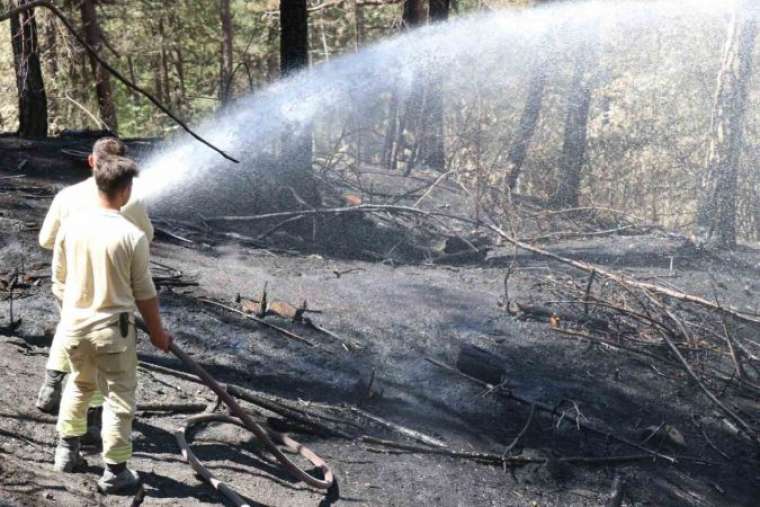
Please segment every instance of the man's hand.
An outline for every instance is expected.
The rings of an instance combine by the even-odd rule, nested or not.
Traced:
[[[173,336],[166,331],[162,325],[159,310],[158,299],[154,297],[150,299],[142,301],[136,301],[136,304],[144,320],[145,327],[150,337],[151,343],[156,347],[164,352],[168,352],[170,346],[173,341]]]
[[[151,334],[150,337],[151,343],[157,348],[164,352],[168,352],[170,346],[173,342],[174,338],[172,335],[162,328],[161,328],[160,332]]]

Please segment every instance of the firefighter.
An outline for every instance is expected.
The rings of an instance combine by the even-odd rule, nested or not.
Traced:
[[[55,453],[54,470],[71,473],[85,463],[80,453],[81,438],[87,431],[87,409],[97,389],[104,394],[101,436],[105,469],[97,487],[105,494],[132,488],[139,483],[139,475],[126,466],[132,454],[131,431],[134,417],[137,361],[133,312],[136,306],[146,323],[152,344],[166,352],[174,338],[162,328],[157,296],[149,268],[149,248],[147,235],[124,217],[121,210],[129,202],[137,166],[133,161],[122,157],[98,157],[94,173],[97,195],[96,206],[77,213],[65,219],[55,240],[52,271],[54,291],[61,304],[61,318],[56,335],[72,369],[63,393],[56,426],[59,438]]]
[[[57,235],[63,222],[70,216],[80,211],[96,207],[98,200],[98,191],[94,178],[91,177],[79,183],[66,188],[56,195],[46,216],[39,235],[39,243],[43,248],[52,250]],[[46,375],[37,397],[36,405],[42,412],[54,413],[58,410],[64,377],[70,370],[67,359],[56,333],[52,342],[46,368]],[[139,198],[133,196],[121,211],[124,217],[141,229],[145,234],[148,241],[152,241],[154,232],[144,204]],[[127,147],[118,139],[113,137],[105,137],[95,141],[91,155],[87,156],[90,167],[94,169],[98,160],[110,156],[124,156]],[[102,403],[102,396],[97,392],[92,401],[92,409],[88,415],[90,429],[84,443],[92,444],[97,443],[99,436],[100,407]]]

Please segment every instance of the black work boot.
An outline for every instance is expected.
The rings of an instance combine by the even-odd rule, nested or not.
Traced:
[[[45,380],[39,391],[36,403],[36,407],[43,412],[54,414],[58,411],[61,399],[63,380],[65,376],[64,372],[53,370],[46,370],[46,375]]]
[[[54,464],[54,470],[58,472],[64,472],[69,473],[73,472],[77,469],[87,465],[87,464],[80,452],[80,437],[65,437],[60,439],[55,451]]]
[[[103,474],[97,485],[99,491],[104,494],[111,494],[127,492],[137,487],[140,483],[140,478],[138,473],[128,468],[124,462],[117,465],[107,464]]]
[[[87,432],[81,438],[81,442],[83,446],[94,447],[98,447],[101,443],[101,433],[102,407],[93,407],[88,409],[87,416]]]

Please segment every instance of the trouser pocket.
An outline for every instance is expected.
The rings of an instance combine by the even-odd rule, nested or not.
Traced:
[[[97,365],[99,380],[99,384],[104,384],[108,391],[124,392],[134,390],[136,386],[136,373],[137,361],[135,347],[135,336],[134,327],[129,327],[127,337],[122,337],[119,325],[94,332],[90,337],[95,346],[95,360]]]

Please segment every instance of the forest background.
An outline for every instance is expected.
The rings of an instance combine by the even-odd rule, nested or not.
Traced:
[[[395,116],[377,129],[387,134],[392,123],[396,138],[391,146],[353,156],[347,164],[383,164],[405,173],[424,167],[449,173],[478,196],[515,194],[560,208],[595,208],[621,211],[640,220],[705,235],[715,245],[733,247],[737,240],[760,240],[760,208],[758,202],[760,146],[759,93],[751,84],[757,23],[750,2],[738,1],[734,15],[697,30],[686,21],[653,30],[625,48],[617,47],[625,37],[606,37],[615,27],[602,30],[594,47],[561,46],[550,60],[526,65],[520,79],[505,82],[503,89],[474,101],[460,102],[442,84],[440,113],[419,111],[428,132],[421,134]],[[284,17],[306,18],[307,65],[311,67],[416,26],[483,11],[530,8],[549,1],[350,0],[272,1],[110,0],[54,1],[102,57],[184,119],[194,123],[232,101],[266,87],[289,69],[281,59]],[[171,136],[178,126],[146,100],[101,70],[48,9],[36,9],[34,18],[38,53],[47,102],[46,135],[57,135],[66,130],[111,129],[123,137]],[[18,61],[14,62],[12,24],[0,23],[0,132],[19,131]],[[315,132],[314,159],[326,158],[336,146],[335,132]],[[11,9],[27,0],[7,0],[3,6]],[[679,41],[690,54],[679,54]]]

